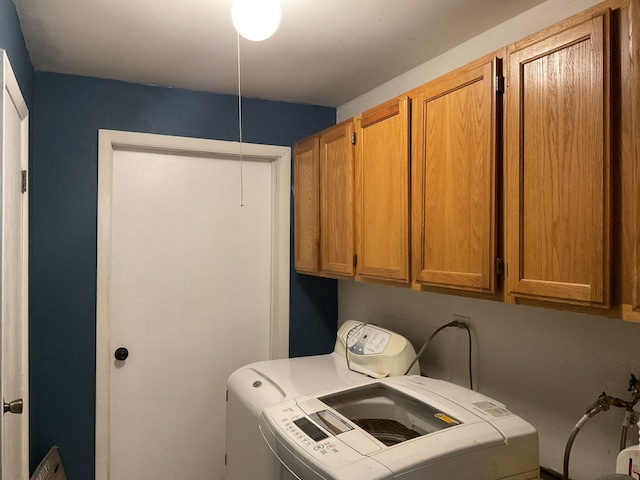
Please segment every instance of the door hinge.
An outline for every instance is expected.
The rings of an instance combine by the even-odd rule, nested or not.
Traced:
[[[497,76],[496,77],[496,92],[502,94],[504,93],[505,89],[505,77],[501,75]]]
[[[229,392],[227,388],[226,393],[226,402],[228,402],[229,398]]]
[[[25,193],[27,190],[27,172],[26,170],[22,170],[21,173],[21,193]]]
[[[354,131],[351,135],[351,143],[354,145],[356,145],[356,134]]]
[[[353,257],[353,266],[354,268],[357,267],[357,254],[354,254]]]
[[[227,455],[225,452],[224,459],[224,464],[226,467],[227,463]]]
[[[495,263],[495,269],[496,275],[503,275],[504,271],[504,262],[502,258],[496,258]]]

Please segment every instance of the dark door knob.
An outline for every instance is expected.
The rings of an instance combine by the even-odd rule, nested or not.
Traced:
[[[116,360],[123,361],[127,359],[129,355],[129,353],[128,349],[123,347],[120,347],[115,350],[114,356]]]

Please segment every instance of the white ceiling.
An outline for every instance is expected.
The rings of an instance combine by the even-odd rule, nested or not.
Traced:
[[[273,37],[261,43],[240,39],[242,96],[337,107],[404,72],[538,4],[544,0],[281,0],[281,26]],[[237,36],[230,19],[231,0],[14,0],[33,65],[37,71],[65,73],[237,95]]]

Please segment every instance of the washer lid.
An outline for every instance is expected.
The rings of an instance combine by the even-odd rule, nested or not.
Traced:
[[[463,422],[452,413],[426,403],[382,383],[371,384],[322,396],[319,400],[358,426],[363,430],[386,446],[392,446],[419,437],[462,424]]]

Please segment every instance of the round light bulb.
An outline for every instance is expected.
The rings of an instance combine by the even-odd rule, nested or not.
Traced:
[[[279,0],[233,0],[231,15],[234,26],[241,36],[249,40],[256,41],[262,41],[274,34],[278,27],[280,22],[280,9]]]

